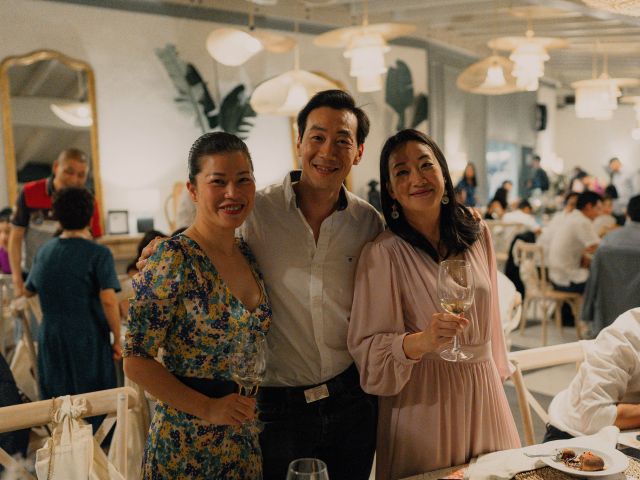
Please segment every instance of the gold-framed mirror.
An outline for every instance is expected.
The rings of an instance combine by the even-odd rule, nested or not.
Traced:
[[[2,112],[3,137],[8,199],[11,205],[15,204],[18,190],[23,183],[50,176],[53,162],[61,151],[67,148],[78,148],[90,156],[91,164],[87,187],[94,192],[102,218],[104,218],[99,160],[96,106],[95,79],[93,70],[89,64],[52,50],[38,50],[23,55],[6,57],[0,64],[0,100]]]

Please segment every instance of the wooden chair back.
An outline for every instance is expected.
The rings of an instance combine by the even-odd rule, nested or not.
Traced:
[[[515,367],[515,371],[511,378],[516,390],[519,408],[524,430],[526,445],[531,445],[535,443],[533,421],[531,412],[532,408],[545,425],[549,420],[547,412],[531,393],[527,387],[524,379],[523,372],[551,367],[559,365],[575,363],[577,367],[584,359],[586,349],[590,341],[579,341],[568,343],[535,348],[509,353],[509,359]]]
[[[108,415],[94,436],[98,444],[102,442],[115,422],[116,427],[112,441],[116,449],[114,466],[126,479],[127,465],[127,421],[128,409],[136,407],[139,400],[136,391],[129,387],[111,389],[93,392],[72,396],[72,401],[82,397],[86,400],[87,411],[81,418],[91,417],[101,415]],[[58,398],[0,408],[0,433],[15,431],[46,425],[51,422],[51,412],[61,405],[62,400]],[[0,464],[6,468],[11,468],[30,479],[37,480],[0,447]]]

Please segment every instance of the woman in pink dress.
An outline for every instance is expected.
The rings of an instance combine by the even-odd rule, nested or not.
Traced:
[[[383,212],[389,229],[363,248],[356,273],[354,300],[348,335],[349,349],[359,369],[362,387],[367,392],[379,396],[379,412],[376,479],[393,480],[453,465],[463,464],[482,453],[520,447],[519,436],[501,383],[511,373],[507,359],[498,308],[496,263],[488,228],[455,200],[454,189],[444,156],[433,140],[416,130],[404,130],[388,139],[381,153],[380,170]],[[463,318],[443,312],[437,296],[438,264],[442,259],[463,259],[470,262],[475,282],[475,301]],[[439,352],[450,343],[457,333],[464,350],[474,354],[471,360],[453,363],[440,359]]]

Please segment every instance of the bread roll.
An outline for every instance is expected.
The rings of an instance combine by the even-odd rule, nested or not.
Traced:
[[[586,471],[599,471],[604,470],[604,460],[599,456],[589,451],[583,453],[580,457],[580,466],[581,470]]]

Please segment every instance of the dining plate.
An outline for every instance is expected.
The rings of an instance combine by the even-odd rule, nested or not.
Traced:
[[[628,457],[615,449],[607,450],[589,449],[581,447],[568,446],[564,446],[557,450],[567,449],[572,449],[578,457],[585,452],[589,451],[603,458],[606,469],[599,471],[584,471],[567,466],[564,462],[555,460],[554,457],[545,457],[541,459],[545,464],[555,469],[573,476],[582,477],[599,477],[611,475],[623,472],[628,468]]]

